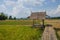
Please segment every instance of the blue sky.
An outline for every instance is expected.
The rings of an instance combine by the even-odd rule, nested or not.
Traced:
[[[17,17],[18,18],[30,16],[32,10],[33,13],[34,12],[39,12],[44,11],[42,12],[46,11],[47,15],[54,17],[55,16],[60,16],[60,0],[0,0],[0,12],[3,12],[9,16],[12,15],[13,17]]]

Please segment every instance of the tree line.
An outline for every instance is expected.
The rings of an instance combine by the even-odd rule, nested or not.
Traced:
[[[12,16],[8,16],[2,12],[0,14],[0,20],[8,20],[6,19],[11,20],[16,20],[16,17],[13,18]]]
[[[51,17],[51,19],[60,19],[60,17]]]

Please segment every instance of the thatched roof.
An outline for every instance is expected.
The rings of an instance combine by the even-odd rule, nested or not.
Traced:
[[[30,18],[31,19],[45,19],[46,13],[47,12],[32,12]]]

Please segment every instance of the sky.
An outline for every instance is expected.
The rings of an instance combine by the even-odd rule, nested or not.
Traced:
[[[46,11],[47,15],[52,16],[50,17],[55,17],[60,16],[60,0],[0,0],[0,12],[3,12],[9,16],[12,15],[14,17],[20,18],[24,18],[30,16],[31,14],[31,12],[42,12]]]

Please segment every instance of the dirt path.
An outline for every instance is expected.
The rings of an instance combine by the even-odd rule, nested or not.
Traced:
[[[43,32],[42,39],[40,40],[57,40],[56,34],[55,33],[55,29],[54,31],[53,27],[45,27],[44,34]]]

